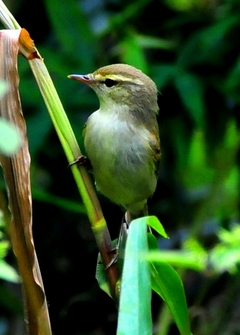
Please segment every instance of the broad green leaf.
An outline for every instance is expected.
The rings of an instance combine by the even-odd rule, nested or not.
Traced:
[[[202,83],[198,77],[193,75],[193,74],[182,71],[175,77],[175,85],[180,96],[190,116],[195,123],[196,127],[202,128],[204,125],[204,116],[205,112],[204,95],[204,88]]]
[[[170,136],[171,146],[173,149],[175,159],[174,161],[177,166],[175,167],[176,171],[181,171],[186,168],[186,157],[188,156],[191,143],[192,130],[191,130],[181,117],[172,118],[172,120],[169,120],[168,125],[169,128],[174,135],[175,136]]]
[[[224,83],[223,92],[228,92],[226,93],[235,99],[239,102],[239,87],[240,69],[240,56],[239,56],[236,61],[234,65],[230,70],[228,73],[228,77],[227,77],[225,82]]]
[[[196,253],[189,251],[152,251],[147,255],[146,259],[147,259],[151,262],[166,262],[170,264],[179,268],[182,268],[191,269],[195,271],[200,271],[198,272],[205,270],[207,263],[207,258],[206,254],[204,255],[199,255]]]
[[[187,238],[184,242],[181,250],[163,250],[153,249],[147,254],[146,259],[151,262],[166,262],[170,264],[175,267],[179,268],[192,269],[196,271],[203,271],[207,268],[208,260],[208,254],[206,250],[193,238]]]
[[[59,197],[38,188],[33,188],[33,195],[34,199],[36,199],[42,202],[50,203],[53,205],[66,210],[73,212],[84,214],[86,214],[86,209],[83,205],[83,204],[64,198]]]
[[[108,278],[106,273],[106,269],[104,264],[103,263],[100,253],[98,255],[96,270],[95,276],[98,282],[100,288],[112,298],[109,285]],[[115,252],[116,252],[117,259],[118,269],[120,268],[119,263],[122,265],[123,261],[122,259],[119,259],[118,240],[117,238],[116,240],[112,241],[112,244],[113,248],[116,248]],[[119,269],[120,273],[121,273],[122,269]]]
[[[4,258],[6,255],[9,248],[9,242],[4,240],[1,240],[0,241],[0,260]],[[0,238],[2,239],[3,233],[0,229]],[[1,211],[0,214],[1,216]]]
[[[17,273],[13,267],[12,267],[3,260],[0,260],[0,278],[7,281],[15,283],[19,283],[20,279]]]
[[[166,4],[171,8],[174,10],[186,12],[184,11],[188,11],[195,10],[204,6],[204,2],[203,2],[200,0],[165,0]]]
[[[188,151],[187,158],[185,155],[185,165],[180,174],[182,183],[186,189],[194,191],[198,188],[205,187],[211,183],[214,177],[214,169],[209,166],[207,159],[207,145],[204,132],[200,130],[197,130],[193,132],[190,142],[189,153]]]
[[[162,236],[166,238],[168,238],[168,235],[166,233],[164,228],[156,216],[148,216],[147,219],[147,223],[148,225]]]
[[[172,41],[164,39],[162,39],[158,37],[143,35],[136,35],[136,39],[141,47],[146,48],[161,49],[165,50],[169,50],[173,49],[174,45],[174,44]]]
[[[71,53],[73,59],[77,60],[86,71],[93,71],[95,50],[96,50],[96,41],[97,41],[94,37],[93,32],[90,26],[89,20],[79,4],[74,0],[69,0],[66,2],[64,1],[60,4],[58,0],[53,0],[49,1],[45,1],[45,5],[49,15],[49,18],[55,30],[58,39],[65,52]]]
[[[157,262],[150,262],[151,275],[152,281],[152,286],[153,290],[157,292],[163,299],[169,308],[181,335],[190,335],[190,325],[188,311],[186,301],[185,294],[182,282],[180,277],[177,273],[168,263],[163,261]],[[148,239],[151,251],[158,249],[157,242],[153,235],[149,235],[149,239]]]
[[[110,20],[109,29],[113,31],[114,29],[121,27],[127,23],[126,21],[133,18],[135,16],[139,17],[138,16],[139,11],[141,11],[149,1],[150,0],[140,0],[136,1],[132,1],[127,3],[123,10],[111,16]]]
[[[121,288],[117,335],[152,335],[151,303],[151,283],[148,262],[142,256],[147,252],[148,248],[147,237],[147,219],[142,218],[132,221],[129,228],[129,232],[126,245]]]
[[[96,272],[95,276],[98,282],[100,288],[111,297],[111,293],[109,288],[109,284],[107,279],[106,272],[104,265],[101,258],[100,254],[99,254],[96,268]]]
[[[176,73],[176,69],[175,65],[169,64],[163,64],[159,65],[153,65],[151,68],[152,75],[152,79],[155,81],[157,86],[159,90],[163,89],[174,77]]]
[[[178,66],[186,69],[197,64],[208,64],[215,65],[220,62],[222,58],[226,51],[226,44],[222,42],[226,37],[230,30],[234,28],[235,25],[238,25],[239,21],[238,15],[233,15],[231,16],[227,16],[222,20],[217,20],[216,23],[200,30],[197,30],[192,34],[190,36],[182,46],[181,46],[177,61]]]
[[[237,124],[236,120],[232,119],[230,119],[228,124],[226,128],[226,132],[224,138],[224,144],[227,150],[231,150],[239,147],[240,139],[240,133]]]
[[[130,64],[140,69],[144,72],[147,73],[148,71],[147,64],[144,56],[143,49],[140,45],[137,40],[137,36],[133,33],[131,34],[130,34],[122,41],[121,46],[122,50],[121,55],[122,53],[122,59],[123,63]]]

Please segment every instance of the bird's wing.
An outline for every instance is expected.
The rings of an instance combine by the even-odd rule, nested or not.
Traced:
[[[155,173],[158,178],[160,164],[161,154],[160,144],[160,140],[159,136],[152,136],[150,142],[151,153],[153,157],[153,160],[155,169]]]

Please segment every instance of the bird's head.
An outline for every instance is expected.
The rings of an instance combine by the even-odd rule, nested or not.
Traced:
[[[131,110],[144,109],[150,109],[156,113],[158,112],[157,97],[157,89],[155,83],[146,75],[141,71],[132,66],[124,64],[114,64],[99,68],[99,69],[92,73],[84,75],[73,74],[68,76],[70,79],[74,79],[89,85],[96,93],[99,99],[101,110],[126,107]]]

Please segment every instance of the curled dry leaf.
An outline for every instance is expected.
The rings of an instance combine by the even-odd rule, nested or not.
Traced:
[[[5,181],[8,189],[9,203],[9,207],[11,214],[11,218],[9,226],[9,231],[14,252],[17,259],[19,271],[22,278],[22,282],[25,301],[26,316],[29,334],[40,335],[50,335],[51,331],[45,294],[34,245],[32,233],[32,208],[30,180],[30,157],[28,147],[28,141],[26,133],[26,126],[21,107],[20,97],[18,92],[19,80],[17,69],[17,58],[20,48],[19,44],[21,40],[21,51],[27,59],[32,56],[36,57],[37,53],[25,30],[4,30],[0,32],[0,78],[4,79],[8,84],[10,88],[8,92],[0,101],[0,116],[9,121],[17,127],[21,133],[23,138],[23,144],[19,151],[12,157],[7,157],[0,154],[0,161],[4,174]]]
[[[20,51],[26,58],[30,60],[36,58],[42,59],[38,53],[36,48],[35,47],[34,42],[31,38],[27,30],[23,28],[20,33],[19,38],[19,47]]]

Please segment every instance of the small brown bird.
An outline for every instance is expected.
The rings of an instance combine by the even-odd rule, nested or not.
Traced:
[[[91,74],[83,75],[74,74],[67,76],[90,86],[98,96],[100,108],[88,118],[84,132],[84,141],[86,152],[92,166],[97,189],[114,203],[121,205],[126,209],[128,222],[137,217],[147,215],[147,199],[153,194],[156,189],[160,157],[160,143],[157,119],[158,110],[156,85],[150,78],[141,71],[131,66],[124,64],[114,64],[100,68]]]

